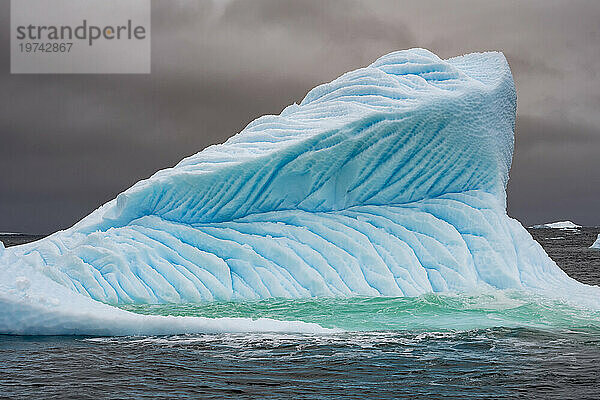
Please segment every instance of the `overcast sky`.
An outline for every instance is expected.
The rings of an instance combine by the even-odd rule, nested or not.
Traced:
[[[500,50],[508,57],[519,93],[516,148],[508,194],[508,213],[526,224],[568,219],[587,225],[600,225],[600,1],[588,1],[366,1],[252,1],[154,1],[152,11],[152,73],[148,75],[9,75],[9,0],[0,0],[0,172],[0,231],[47,233],[69,226],[140,179],[171,165],[211,144],[222,142],[260,115],[279,113],[287,104],[300,101],[308,90],[345,72],[367,65],[386,52],[422,46],[445,58],[475,51]]]

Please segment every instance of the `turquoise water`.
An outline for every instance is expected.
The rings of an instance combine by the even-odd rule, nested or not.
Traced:
[[[121,307],[133,312],[145,314],[207,317],[214,318],[223,317],[272,318],[278,320],[312,322],[327,328],[336,328],[349,331],[463,331],[501,327],[596,332],[600,333],[600,311],[576,307],[563,302],[519,291],[493,291],[477,294],[430,294],[413,298],[322,298],[300,299],[272,299],[257,301],[214,302],[198,304],[131,305]]]

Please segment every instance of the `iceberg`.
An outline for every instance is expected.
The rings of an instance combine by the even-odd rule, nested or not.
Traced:
[[[598,234],[597,238],[594,243],[589,247],[592,249],[596,249],[600,250],[600,234]]]
[[[567,220],[568,221],[561,221],[550,223],[535,225],[531,226],[531,228],[538,229],[544,229],[548,228],[557,229],[563,229],[568,230],[577,229],[581,228],[581,226]]]
[[[524,289],[598,305],[599,289],[572,280],[552,261],[519,222],[506,215],[506,186],[513,153],[516,94],[508,62],[500,52],[475,53],[443,60],[425,49],[413,49],[387,54],[369,65],[312,89],[300,103],[289,106],[278,115],[261,116],[223,144],[211,146],[131,187],[68,229],[28,244],[0,249],[0,333],[38,334],[83,333],[135,334],[170,331],[221,331],[231,329],[260,329],[317,330],[316,326],[276,322],[214,320],[140,316],[112,307],[121,304],[199,302],[203,301],[324,296],[416,296],[433,292],[467,292],[491,289]]]

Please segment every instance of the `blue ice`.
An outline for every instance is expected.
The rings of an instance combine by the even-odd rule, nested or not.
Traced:
[[[431,292],[467,292],[493,288],[533,290],[567,298],[577,293],[584,302],[597,304],[598,290],[569,279],[517,221],[506,215],[506,186],[513,153],[516,93],[509,65],[501,52],[476,53],[444,60],[422,48],[388,53],[369,65],[312,89],[300,104],[290,105],[279,114],[260,117],[224,143],[212,146],[138,183],[73,226],[34,243],[0,250],[0,333],[34,333],[95,332],[102,327],[109,332],[159,332],[173,322],[140,322],[134,330],[129,318],[140,319],[105,304],[171,303],[278,297],[295,298],[317,296],[416,296]],[[206,322],[196,320],[193,331]],[[293,326],[300,330],[316,327]]]

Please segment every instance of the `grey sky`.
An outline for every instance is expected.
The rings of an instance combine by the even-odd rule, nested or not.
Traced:
[[[387,52],[413,47],[426,47],[443,58],[486,49],[503,51],[511,64],[518,91],[517,141],[508,198],[509,214],[528,224],[568,218],[585,225],[600,225],[600,2],[596,1],[388,1],[178,1],[154,0],[152,14],[152,75],[9,75],[9,0],[0,0],[0,84],[0,169],[4,172],[0,184],[0,231],[49,232],[69,226],[135,182],[241,130],[250,121],[263,114],[279,113],[286,105],[300,100],[308,90],[345,72],[366,65]]]

